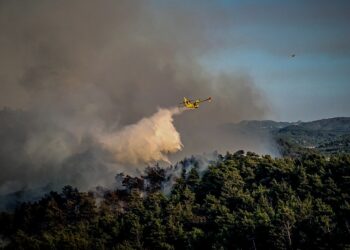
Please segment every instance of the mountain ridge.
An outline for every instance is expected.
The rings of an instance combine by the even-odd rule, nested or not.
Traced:
[[[307,151],[311,151],[319,153],[329,154],[346,153],[350,152],[350,146],[349,142],[350,134],[350,117],[335,117],[306,122],[301,121],[295,122],[279,122],[271,120],[246,120],[236,123],[227,124],[223,127],[232,131],[238,131],[244,133],[267,134],[271,136],[278,146],[280,153],[284,156],[298,156]]]

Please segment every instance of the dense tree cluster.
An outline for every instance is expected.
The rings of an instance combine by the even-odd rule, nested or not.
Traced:
[[[119,174],[117,178],[123,180],[124,190],[103,190],[103,196],[97,199],[93,193],[80,192],[76,189],[69,186],[64,187],[61,193],[51,192],[37,202],[20,204],[14,212],[0,214],[0,229],[2,245],[6,249],[346,249],[350,248],[350,155],[333,156],[329,158],[319,155],[305,155],[298,159],[280,158],[274,159],[269,156],[260,156],[253,153],[238,152],[221,156],[203,172],[195,161],[180,171],[169,195],[162,190],[169,181],[168,171],[157,166],[147,169],[143,177],[132,177]]]

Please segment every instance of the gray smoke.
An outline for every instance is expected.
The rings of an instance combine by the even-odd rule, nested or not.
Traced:
[[[175,118],[174,124],[181,137],[184,148],[177,158],[186,154],[247,147],[245,140],[238,140],[234,135],[225,133],[218,129],[221,124],[246,119],[261,119],[268,111],[266,103],[246,73],[214,75],[199,64],[202,56],[229,45],[235,47],[235,41],[224,37],[225,29],[231,25],[230,14],[224,9],[214,8],[210,1],[194,2],[190,4],[186,2],[126,0],[112,1],[74,0],[51,1],[37,0],[22,1],[16,0],[8,1],[0,0],[0,105],[23,111],[3,111],[0,151],[0,195],[6,195],[12,192],[46,186],[51,188],[65,184],[72,184],[84,189],[98,185],[108,185],[113,182],[113,175],[118,171],[135,171],[130,166],[126,167],[115,159],[115,154],[103,146],[100,140],[101,135],[113,135],[146,117],[151,117],[159,108],[168,108],[178,104],[184,96],[192,98],[213,97],[213,103],[203,104],[200,109],[187,112]],[[264,150],[266,145],[255,142],[249,144],[260,152]],[[163,151],[163,161],[167,155]]]

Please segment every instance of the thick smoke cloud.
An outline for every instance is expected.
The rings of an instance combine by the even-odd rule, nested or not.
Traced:
[[[179,108],[173,108],[171,109],[161,109],[156,113],[150,117],[144,118],[135,124],[130,125],[125,127],[120,131],[114,134],[107,134],[101,138],[101,142],[114,154],[116,161],[124,164],[141,165],[145,163],[155,163],[161,161],[171,163],[166,155],[167,154],[174,153],[182,149],[182,145],[180,135],[173,124],[173,116],[182,112]]]
[[[15,112],[3,111],[9,118],[4,118],[0,146],[0,186],[1,196],[11,192],[50,185],[73,184],[83,189],[112,182],[115,171],[134,171],[115,160],[115,151],[111,152],[100,141],[100,135],[117,135],[112,143],[118,145],[117,156],[121,156],[123,149],[123,133],[134,127],[126,127],[156,113],[158,107],[167,108],[178,104],[184,96],[195,98],[213,96],[212,104],[203,104],[203,108],[176,116],[174,123],[181,136],[184,147],[183,154],[187,154],[246,147],[244,140],[236,140],[234,136],[221,133],[218,128],[221,124],[246,119],[261,119],[268,111],[266,104],[247,74],[243,73],[214,75],[200,65],[201,56],[228,45],[235,46],[224,36],[225,30],[230,24],[230,14],[207,1],[194,6],[186,2],[156,1],[94,1],[90,0],[62,1],[14,1],[0,1],[0,106],[23,110]],[[265,146],[255,142],[248,145],[263,152]],[[150,160],[166,159],[166,151],[157,157],[151,155]],[[141,162],[134,154],[136,163]]]

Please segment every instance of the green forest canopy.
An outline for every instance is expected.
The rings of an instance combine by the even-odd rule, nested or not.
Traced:
[[[340,155],[328,157],[316,154],[306,154],[298,159],[284,158],[273,159],[269,156],[260,156],[250,152],[239,151],[233,154],[221,155],[203,172],[195,158],[185,159],[182,168],[169,194],[162,193],[162,188],[169,183],[169,173],[172,169],[163,169],[157,166],[147,168],[143,177],[132,177],[119,174],[117,178],[123,180],[124,190],[102,190],[102,197],[97,197],[91,192],[81,192],[70,186],[64,187],[61,193],[51,192],[37,202],[21,203],[14,212],[2,212],[0,220],[3,249],[346,249],[350,248],[350,155]]]

